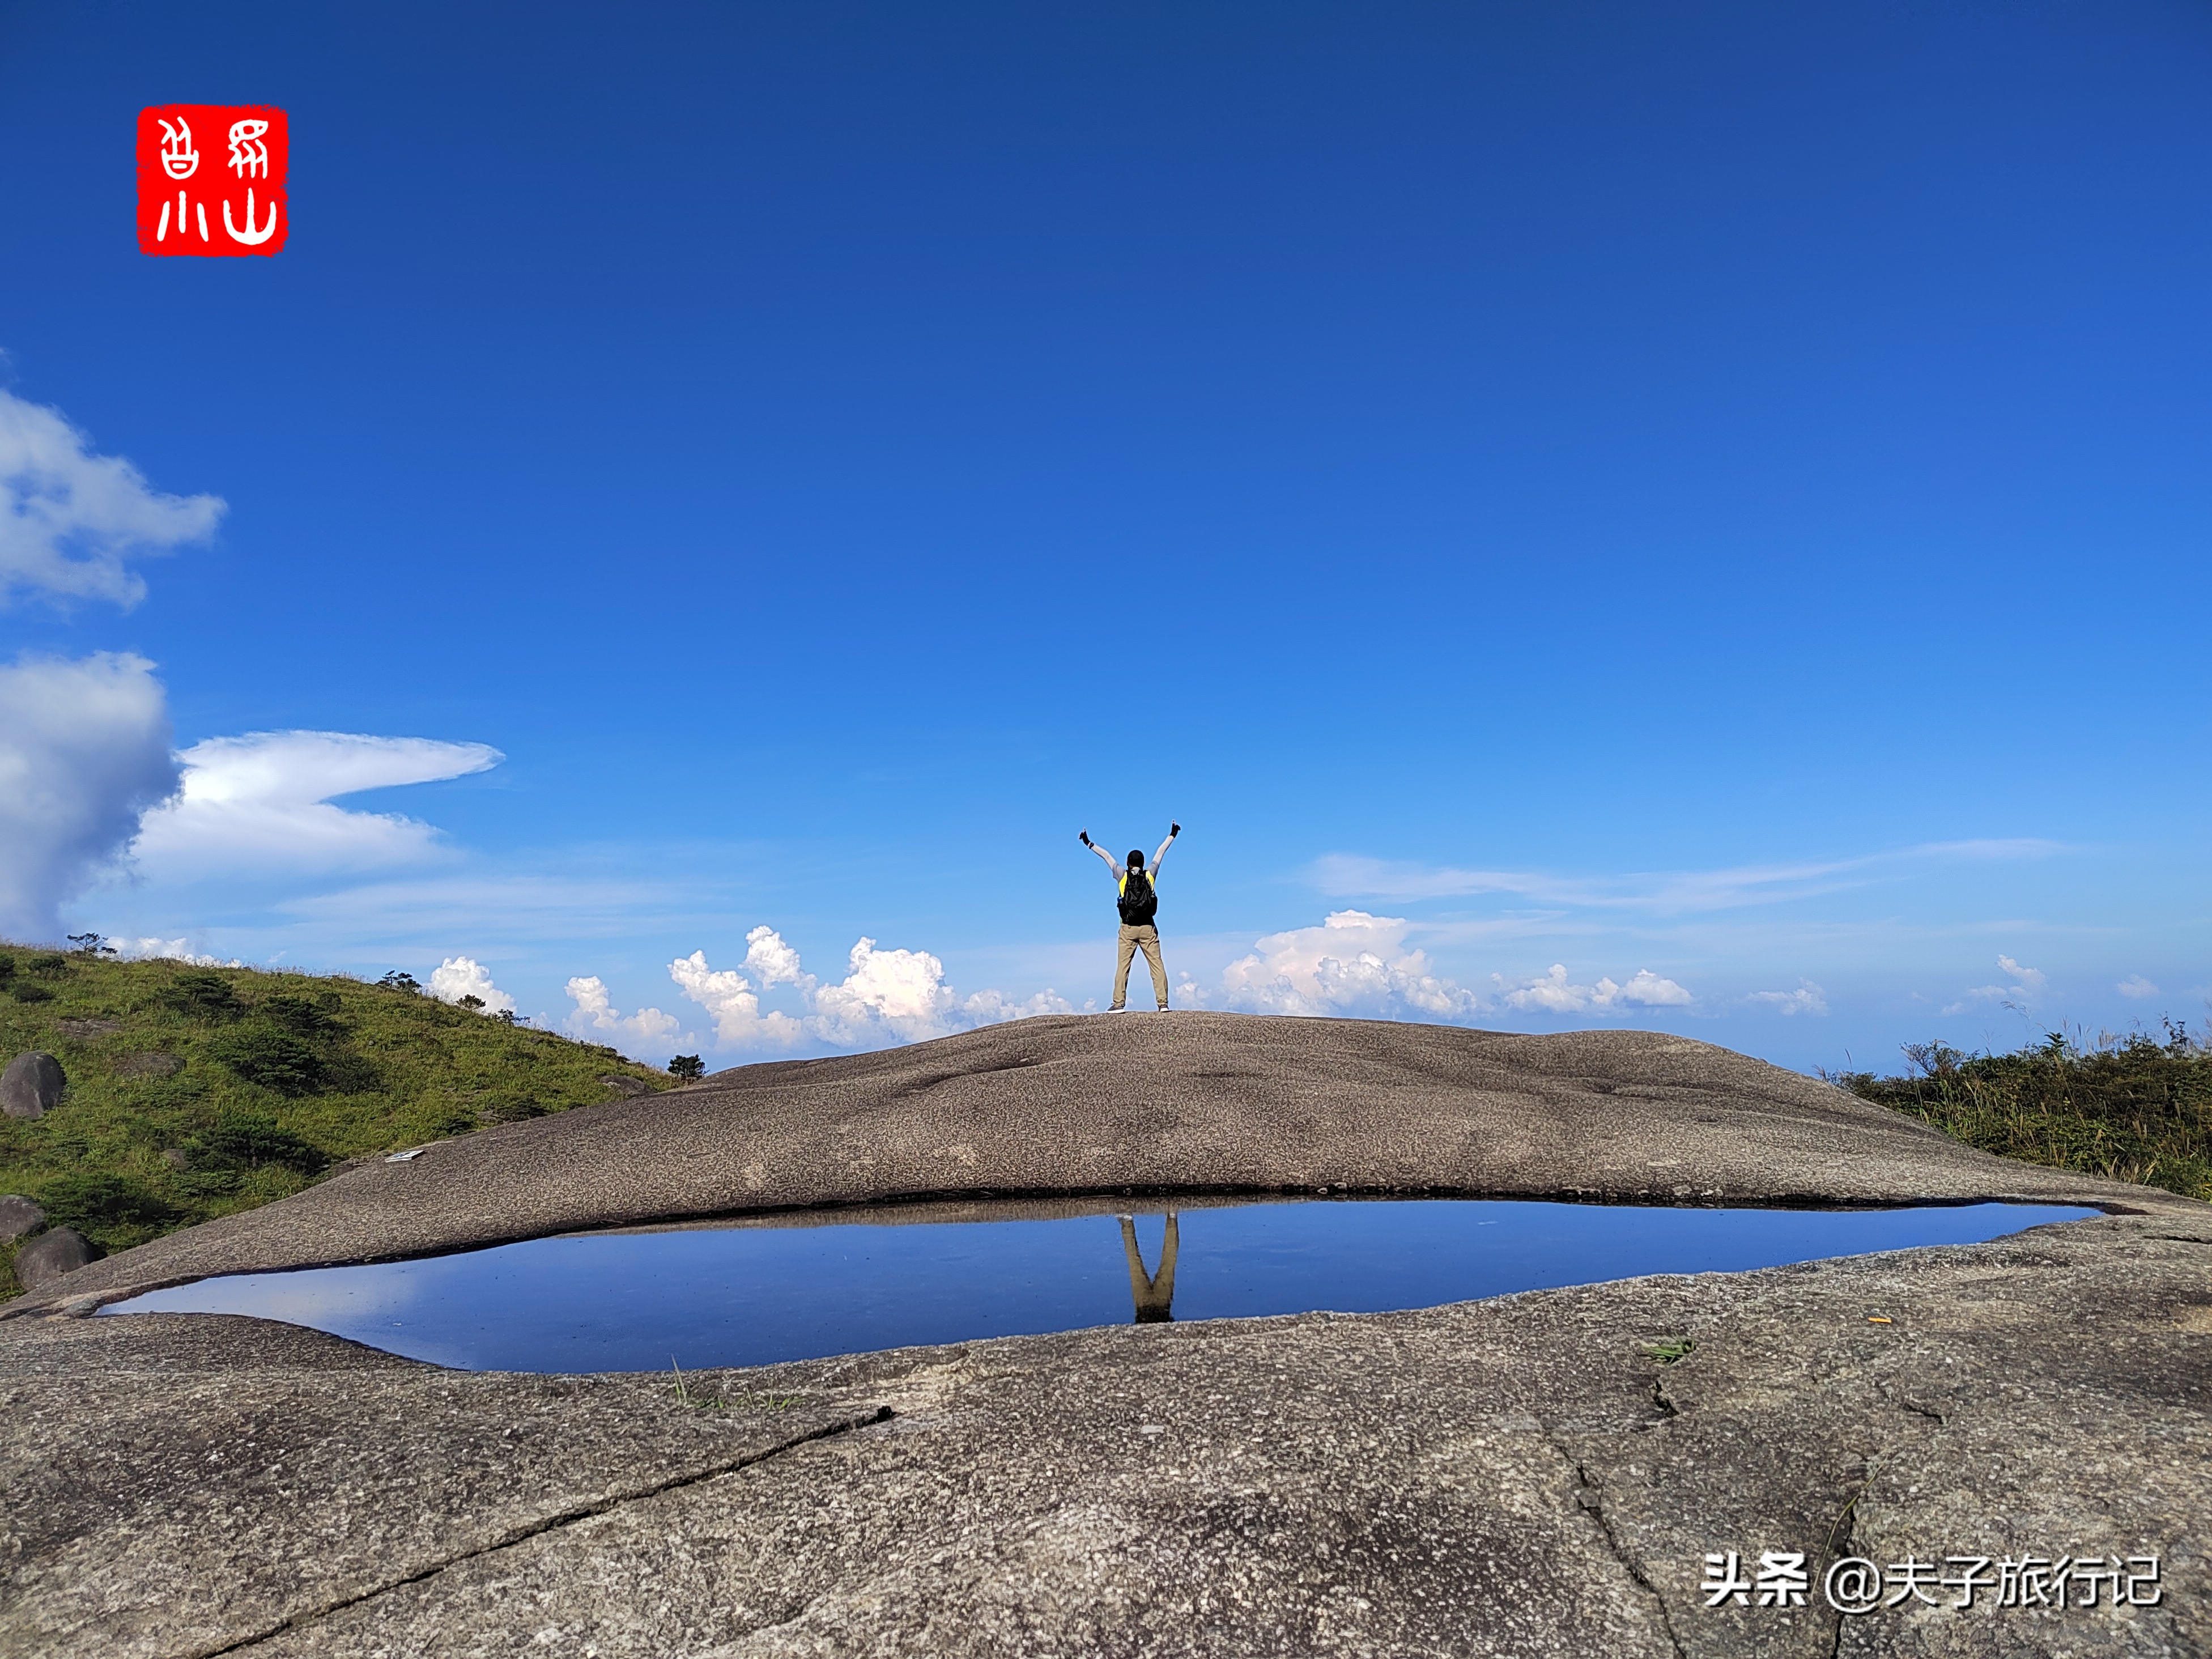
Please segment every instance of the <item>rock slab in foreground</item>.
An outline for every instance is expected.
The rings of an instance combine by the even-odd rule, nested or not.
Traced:
[[[2196,1655],[2212,1652],[2203,1526],[2212,1500],[2212,1217],[2203,1212],[2081,1222],[1996,1242],[1728,1275],[1646,1279],[1409,1313],[1121,1328],[687,1378],[688,1407],[666,1377],[559,1378],[444,1373],[281,1325],[178,1316],[21,1319],[0,1324],[0,1409],[21,1431],[0,1443],[0,1650],[11,1655],[497,1656],[1099,1655],[1803,1656]],[[1846,1621],[1826,1607],[1705,1607],[1705,1554],[1804,1552],[1815,1584],[1828,1559],[2158,1554],[2160,1607],[1949,1610],[1914,1601]],[[1650,1346],[1695,1342],[1671,1365]]]
[[[58,1105],[66,1085],[66,1076],[58,1059],[51,1054],[33,1051],[15,1056],[0,1073],[0,1110],[11,1118],[36,1120]]]

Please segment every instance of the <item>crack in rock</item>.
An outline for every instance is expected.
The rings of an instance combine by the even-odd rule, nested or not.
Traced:
[[[199,1650],[194,1659],[216,1659],[262,1644],[276,1637],[403,1588],[424,1582],[469,1561],[523,1544],[534,1538],[640,1502],[757,1466],[798,1448],[885,1422],[896,1414],[889,1406],[878,1405],[863,1413],[837,1419],[757,1452],[720,1462],[710,1468],[563,1511],[513,1529],[487,1543],[368,1589],[288,1617],[263,1630],[218,1647]]]
[[[1678,1659],[1688,1659],[1687,1652],[1673,1626],[1666,1600],[1640,1565],[1629,1554],[1602,1507],[1601,1489],[1583,1460],[1570,1453],[1540,1418],[1536,1422],[1547,1443],[1575,1474],[1579,1486],[1575,1509],[1588,1518],[1626,1573],[1651,1600],[1661,1629]]]

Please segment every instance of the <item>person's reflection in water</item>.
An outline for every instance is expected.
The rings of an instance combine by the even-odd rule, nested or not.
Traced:
[[[1134,1323],[1172,1322],[1171,1307],[1178,1243],[1177,1214],[1170,1211],[1165,1217],[1164,1242],[1158,1272],[1147,1274],[1136,1237],[1133,1216],[1125,1214],[1119,1217],[1134,1305]]]

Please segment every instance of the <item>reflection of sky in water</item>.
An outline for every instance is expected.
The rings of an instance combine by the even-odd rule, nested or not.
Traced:
[[[1130,1273],[1117,1220],[1101,1215],[990,1222],[715,1228],[552,1238],[408,1262],[216,1279],[149,1294],[103,1310],[247,1313],[319,1328],[388,1351],[463,1369],[571,1371],[728,1365],[1125,1322],[1133,1317]],[[1861,1212],[1682,1209],[1505,1201],[1271,1202],[1182,1212],[1172,1310],[1182,1320],[1315,1310],[1386,1311],[1650,1273],[1729,1271],[1911,1246],[1980,1242],[2033,1225],[2097,1213],[2074,1207],[1990,1205]],[[1164,1222],[1157,1213],[1137,1221],[1146,1271],[1160,1268]]]

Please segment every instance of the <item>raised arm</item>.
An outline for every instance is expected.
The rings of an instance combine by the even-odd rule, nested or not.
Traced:
[[[1180,823],[1171,822],[1170,831],[1152,857],[1152,866],[1155,873],[1180,831]]]
[[[1105,864],[1110,875],[1118,882],[1121,875],[1122,866],[1109,853],[1092,842],[1086,830],[1079,831],[1079,837],[1085,847]]]

